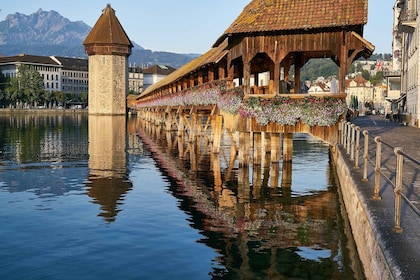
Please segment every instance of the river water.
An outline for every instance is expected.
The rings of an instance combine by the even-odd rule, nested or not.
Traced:
[[[260,165],[246,167],[238,166],[235,149],[235,137],[225,131],[219,156],[212,155],[208,135],[192,139],[187,134],[180,137],[140,121],[135,117],[89,116],[85,114],[17,114],[0,114],[0,279],[307,279],[364,279],[340,197],[334,170],[329,159],[329,146],[306,135],[295,135],[292,163],[270,164],[269,158]]]

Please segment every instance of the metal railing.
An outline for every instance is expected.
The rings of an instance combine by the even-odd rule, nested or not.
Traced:
[[[373,200],[380,200],[381,177],[393,186],[394,196],[395,200],[394,205],[394,224],[393,231],[399,233],[403,232],[401,225],[402,202],[404,201],[414,212],[420,218],[420,211],[407,196],[404,187],[403,177],[404,169],[408,166],[404,166],[404,162],[410,163],[413,169],[418,173],[420,169],[420,162],[404,152],[401,147],[395,147],[381,140],[381,137],[372,135],[365,129],[361,134],[361,129],[350,122],[342,121],[340,125],[340,135],[339,139],[351,161],[354,161],[354,169],[363,168],[362,173],[362,181],[369,181],[368,170],[374,170],[374,179]],[[359,163],[360,152],[362,153],[363,163]],[[363,141],[361,145],[361,135],[363,135]],[[394,164],[389,161],[395,159]],[[407,189],[409,184],[405,184]],[[384,153],[388,156],[383,157]]]

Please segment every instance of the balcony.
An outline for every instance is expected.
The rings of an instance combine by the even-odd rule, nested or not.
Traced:
[[[417,11],[413,9],[409,9],[411,10],[406,10],[401,13],[400,16],[400,24],[399,29],[401,32],[408,33],[413,33],[416,27]]]

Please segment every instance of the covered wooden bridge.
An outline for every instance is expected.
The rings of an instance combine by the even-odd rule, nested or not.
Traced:
[[[208,52],[185,65],[162,80],[146,89],[131,105],[137,110],[140,117],[164,126],[168,130],[189,131],[192,136],[211,128],[211,135],[213,143],[213,152],[218,152],[222,127],[239,133],[239,140],[244,146],[239,160],[246,164],[248,155],[247,146],[260,144],[270,138],[272,148],[283,134],[284,143],[290,142],[294,132],[303,132],[312,134],[332,144],[338,141],[338,122],[344,115],[347,109],[345,102],[345,77],[353,61],[361,57],[369,58],[375,47],[363,38],[363,28],[367,21],[368,0],[288,0],[252,0],[238,17],[217,40]],[[326,94],[304,94],[301,89],[301,69],[311,58],[329,58],[336,63],[339,68],[337,91]],[[283,156],[290,157],[288,152],[283,152]],[[273,155],[273,160],[279,158]]]

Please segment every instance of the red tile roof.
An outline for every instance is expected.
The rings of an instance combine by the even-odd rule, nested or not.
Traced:
[[[238,33],[251,33],[260,32],[281,31],[303,29],[311,29],[363,25],[367,23],[368,0],[253,0],[245,7],[243,11],[224,33],[224,35],[228,35]]]

